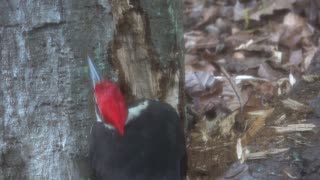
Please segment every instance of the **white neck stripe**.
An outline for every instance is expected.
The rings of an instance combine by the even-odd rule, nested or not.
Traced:
[[[126,125],[141,114],[141,112],[147,108],[149,104],[148,100],[146,100],[140,103],[136,106],[132,107],[128,109],[128,117],[126,121]],[[102,119],[98,111],[99,111],[97,106],[95,109],[96,117],[97,122],[102,123],[104,124],[106,128],[110,129],[114,129],[115,128],[111,125],[102,120]]]
[[[132,119],[136,118],[137,117],[141,114],[141,112],[147,108],[149,104],[148,100],[146,100],[140,103],[136,106],[132,107],[128,109],[128,117],[126,123],[127,124],[132,121]]]

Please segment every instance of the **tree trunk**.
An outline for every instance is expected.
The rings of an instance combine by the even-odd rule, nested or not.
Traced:
[[[0,133],[0,180],[5,179],[88,179],[90,174],[86,159],[87,155],[87,139],[94,116],[91,84],[86,61],[87,54],[98,64],[98,68],[107,77],[119,82],[129,101],[138,98],[148,98],[157,99],[168,102],[178,109],[183,118],[183,90],[182,47],[181,0],[113,0],[109,1],[105,0],[80,0],[64,1],[60,0],[46,1],[38,0],[20,1],[9,0],[0,3]]]

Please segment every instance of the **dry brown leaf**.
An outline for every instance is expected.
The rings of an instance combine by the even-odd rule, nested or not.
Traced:
[[[260,52],[272,54],[275,50],[277,48],[273,45],[265,44],[257,44],[253,42],[254,43],[247,45],[249,46],[243,46],[241,45],[235,49],[238,50],[242,50],[249,51]]]
[[[205,34],[203,32],[199,31],[190,31],[192,32],[188,32],[184,34],[185,46],[186,50],[191,49],[195,47],[198,41],[205,39]]]
[[[205,1],[203,0],[186,0],[184,1],[185,5],[185,9],[184,13],[188,20],[187,24],[190,25],[194,24],[199,21],[200,17],[201,18],[204,7]]]
[[[305,20],[301,17],[291,12],[289,13],[285,16],[283,20],[283,24],[287,26],[291,26],[295,27],[304,26],[305,24]]]
[[[277,10],[290,9],[292,8],[292,4],[297,0],[266,0],[262,1],[257,1],[259,2],[254,4],[252,3],[250,7],[239,4],[238,0],[236,6],[235,4],[234,13],[234,19],[235,21],[242,20],[246,18],[245,14],[246,10],[249,14],[249,16],[248,18],[252,20],[260,21],[260,19],[262,15],[271,15]]]
[[[215,88],[215,85],[218,85],[219,81],[213,74],[208,72],[202,71],[194,72],[190,71],[185,73],[185,87],[187,91],[190,95],[196,95],[202,93],[211,89]]]
[[[204,8],[202,12],[203,12],[202,16],[202,20],[193,28],[199,28],[204,25],[208,23],[209,21],[213,21],[218,17],[219,13],[219,8],[215,6],[212,6],[208,8]]]
[[[291,28],[297,28],[302,27],[302,37],[307,37],[312,35],[314,30],[311,26],[308,25],[305,19],[298,15],[294,13],[290,12],[284,17],[283,24]]]
[[[221,105],[222,101],[222,98],[220,97],[222,89],[222,84],[220,84],[216,90],[215,92],[206,92],[206,94],[198,96],[193,96],[193,101],[194,107],[197,112],[201,114],[208,111],[212,109],[217,105]]]
[[[268,98],[270,98],[276,95],[277,93],[275,84],[271,82],[262,82],[262,83],[257,85],[256,88],[260,91],[262,95]]]
[[[314,56],[318,50],[318,48],[314,46],[310,46],[312,47],[308,47],[305,52],[304,55],[305,56],[303,65],[304,69],[304,70],[308,69],[311,63],[313,58],[314,58]]]
[[[265,0],[261,2],[264,4],[262,4],[256,9],[251,10],[250,13],[250,19],[254,20],[259,21],[261,16],[264,15],[272,15],[276,9],[277,10],[290,9],[292,8],[292,4],[297,0]]]
[[[249,94],[248,92],[248,99],[245,105],[246,105],[246,108],[249,109],[249,108],[252,109],[259,109],[263,107],[263,101],[261,100],[261,96],[258,96],[256,91],[252,90]]]
[[[195,51],[199,49],[211,48],[215,48],[219,42],[218,38],[215,36],[211,34],[208,35],[200,31],[192,31],[184,34],[185,43],[185,47],[188,52],[193,51]]]
[[[250,82],[256,82],[258,83],[267,81],[265,79],[253,77],[253,76],[244,75],[240,75],[238,76],[230,78],[236,83],[236,84],[241,91],[237,94],[240,96],[241,103],[242,105],[258,107],[261,105],[261,98],[258,99],[254,96],[252,96],[253,92],[254,92],[252,88],[249,86],[245,88],[239,88],[242,84],[240,83],[244,82],[243,83],[247,82],[247,84]],[[226,105],[231,111],[238,109],[240,107],[239,100],[236,95],[234,90],[230,84],[226,79],[227,78],[223,78],[223,91],[221,95],[223,99],[223,101]]]
[[[187,55],[185,59],[185,71],[188,72],[207,72],[211,74],[215,74],[217,71],[217,69],[208,62],[209,61],[199,60],[200,59],[204,59],[197,56],[191,56]]]
[[[286,31],[286,27],[285,25],[272,22],[271,21],[270,26],[272,28],[268,29],[269,34],[270,32],[270,37],[269,39],[272,43],[277,44],[280,42],[281,37],[284,33]]]
[[[191,66],[194,64],[198,64],[200,58],[196,55],[190,54],[186,54],[184,60],[186,61],[184,61],[186,66],[190,65]]]
[[[311,36],[314,32],[314,28],[308,24],[307,23],[304,18],[301,17],[293,13],[288,13],[284,18],[283,23],[285,30],[283,33],[281,38],[280,39],[280,43],[290,48],[297,46],[297,44],[301,42],[302,38],[306,38]]]
[[[302,50],[294,50],[296,51],[292,51],[290,54],[290,56],[289,60],[290,64],[297,65],[299,65],[301,62],[302,64],[303,58]]]
[[[233,49],[238,46],[247,42],[250,40],[255,40],[256,38],[257,37],[253,35],[253,34],[246,31],[242,31],[238,32],[226,38],[226,40],[225,40],[228,47],[231,47]]]
[[[194,105],[195,110],[201,113],[211,109],[221,102],[222,83],[219,79],[222,77],[215,76],[213,72],[217,71],[213,66],[206,61],[199,61],[190,65],[190,64],[186,66],[185,81],[185,88],[188,94],[192,97]]]
[[[271,81],[275,81],[281,77],[281,75],[276,71],[272,69],[272,67],[266,63],[262,63],[259,67],[258,74],[259,76],[267,79]]]
[[[297,46],[297,44],[301,41],[303,36],[302,35],[303,27],[299,26],[300,27],[289,27],[285,26],[285,30],[281,37],[279,42],[280,44],[289,48],[292,49]]]
[[[237,73],[241,72],[245,72],[245,71],[259,67],[260,65],[269,59],[270,58],[260,57],[253,56],[251,57],[247,57],[243,59],[229,59],[226,64],[226,69],[230,72]]]

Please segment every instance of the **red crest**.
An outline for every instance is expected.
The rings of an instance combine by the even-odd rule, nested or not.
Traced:
[[[102,117],[105,122],[112,125],[119,131],[120,135],[124,135],[124,130],[125,124],[126,118],[127,120],[128,112],[127,107],[123,96],[119,88],[115,83],[108,81],[102,81],[95,84],[94,92],[99,110]]]

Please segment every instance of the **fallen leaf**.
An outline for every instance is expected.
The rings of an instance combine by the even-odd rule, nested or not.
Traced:
[[[294,65],[298,65],[302,63],[303,59],[303,57],[302,50],[294,50],[296,51],[292,51],[290,54],[290,56],[289,60],[290,64]]]
[[[308,25],[304,18],[294,13],[290,12],[284,17],[283,24],[291,28],[298,28],[302,27],[302,37],[307,37],[312,35],[314,30],[312,27],[313,26]]]
[[[197,29],[201,27],[211,21],[213,21],[218,17],[219,13],[219,8],[215,6],[210,6],[209,8],[205,8],[203,9],[202,20],[193,28]]]
[[[310,37],[314,32],[314,28],[306,23],[304,18],[301,17],[295,14],[290,12],[284,18],[283,23],[286,28],[284,33],[283,33],[281,38],[280,41],[281,44],[286,46],[290,48],[296,47],[298,43],[301,42],[302,38]]]
[[[276,10],[291,9],[292,9],[292,4],[297,0],[266,0],[262,1],[258,1],[260,2],[255,4],[251,3],[249,7],[241,5],[241,3],[239,4],[237,0],[237,3],[234,9],[234,20],[236,21],[245,19],[245,12],[249,13],[248,14],[248,18],[252,20],[260,21],[261,16],[266,15],[272,15]]]
[[[303,64],[304,70],[307,70],[309,67],[315,55],[318,50],[318,48],[313,46],[312,46],[308,48],[307,47],[305,54],[304,62]]]
[[[201,93],[209,90],[216,87],[214,86],[219,83],[219,80],[211,73],[203,71],[194,72],[190,71],[191,72],[186,72],[185,77],[185,87],[187,91],[190,95],[200,94]]]
[[[262,63],[259,67],[258,74],[259,76],[267,79],[271,81],[275,81],[281,77],[279,73],[272,69],[272,67],[266,63]]]

